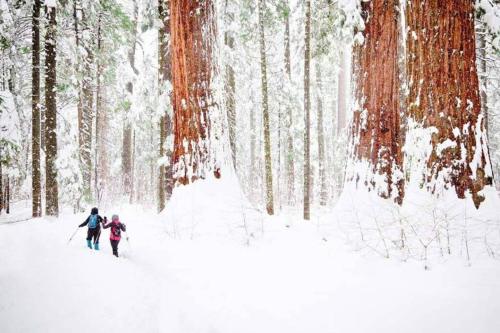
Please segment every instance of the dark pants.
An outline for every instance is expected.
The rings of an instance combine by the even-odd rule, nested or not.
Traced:
[[[118,245],[120,241],[118,240],[110,240],[111,245],[113,252],[113,253],[117,258],[118,256]]]
[[[97,227],[92,229],[90,228],[88,228],[87,239],[87,241],[91,241],[93,237],[93,243],[95,244],[99,242],[100,233],[100,229],[101,228]]]

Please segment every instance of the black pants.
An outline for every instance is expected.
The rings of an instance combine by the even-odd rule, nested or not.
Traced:
[[[91,229],[92,228],[88,228],[87,239],[89,241],[93,239],[93,243],[95,244],[99,242],[100,232],[100,227],[98,227]]]
[[[113,252],[113,253],[117,258],[118,256],[118,245],[120,241],[118,240],[110,240],[111,245]]]

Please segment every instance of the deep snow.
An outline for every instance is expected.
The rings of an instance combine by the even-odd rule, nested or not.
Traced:
[[[326,239],[317,221],[305,222],[291,216],[263,218],[260,233],[250,237],[248,242],[233,236],[178,237],[169,232],[165,214],[158,215],[135,206],[126,206],[100,212],[108,216],[117,212],[128,229],[130,244],[124,238],[120,244],[121,258],[113,258],[108,240],[109,228],[101,236],[101,252],[86,249],[84,228],[80,229],[71,243],[67,244],[69,236],[87,215],[63,214],[58,220],[45,218],[10,224],[2,224],[6,219],[5,215],[0,216],[0,332],[183,332],[342,332],[440,332],[494,333],[500,326],[500,264],[491,258],[476,259],[470,268],[462,259],[450,259],[424,270],[422,262],[414,261],[405,262],[353,252],[331,228]]]

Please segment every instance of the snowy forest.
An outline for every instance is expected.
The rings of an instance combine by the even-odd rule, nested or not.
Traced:
[[[500,77],[500,0],[0,0],[0,332],[122,331],[127,332],[467,332],[494,333],[500,328]]]

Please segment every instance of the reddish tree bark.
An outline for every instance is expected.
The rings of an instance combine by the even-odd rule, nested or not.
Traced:
[[[170,26],[171,30],[173,95],[172,101],[174,113],[174,149],[173,153],[174,179],[176,184],[188,184],[200,178],[206,178],[209,172],[213,171],[216,177],[220,177],[220,172],[211,156],[209,139],[210,135],[210,109],[214,106],[210,86],[212,71],[212,47],[215,40],[215,14],[213,2],[209,0],[170,0]]]
[[[409,114],[426,128],[433,128],[432,141],[432,151],[426,162],[427,166],[423,176],[428,190],[434,193],[438,189],[436,179],[444,180],[445,188],[453,186],[459,198],[464,198],[466,191],[470,193],[477,208],[484,199],[479,193],[485,186],[492,184],[492,179],[480,100],[478,78],[476,64],[474,22],[474,2],[467,0],[415,0],[407,4],[406,17],[408,26],[407,47],[407,72],[409,76]]]
[[[356,82],[355,96],[358,108],[354,110],[353,121],[353,128],[354,162],[367,161],[371,169],[369,173],[365,176],[358,174],[358,170],[354,170],[353,177],[357,183],[362,181],[369,190],[376,189],[379,195],[384,198],[392,198],[401,205],[404,194],[404,180],[396,174],[402,167],[402,160],[400,128],[399,90],[400,85],[398,63],[398,25],[397,0],[373,0],[361,3],[362,15],[365,21],[365,29],[362,33],[364,37],[364,43],[355,47],[354,52],[354,74]],[[384,177],[374,176],[378,174]]]

